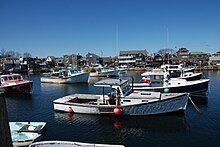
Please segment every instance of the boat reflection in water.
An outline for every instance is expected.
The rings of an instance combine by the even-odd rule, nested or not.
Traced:
[[[107,127],[114,128],[120,130],[124,135],[134,133],[134,134],[142,132],[154,132],[165,133],[170,132],[168,133],[175,132],[184,132],[187,128],[186,124],[184,114],[175,113],[156,116],[134,116],[136,117],[128,116],[120,116],[122,117],[114,116],[102,116],[96,115],[76,114],[75,114],[55,112],[54,114],[54,118],[56,122],[60,124],[65,123],[77,125],[85,125],[88,127],[100,126],[103,128],[109,128]]]

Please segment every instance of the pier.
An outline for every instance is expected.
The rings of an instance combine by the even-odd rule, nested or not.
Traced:
[[[3,147],[12,147],[12,143],[10,131],[9,126],[8,120],[8,116],[6,104],[5,98],[3,93],[1,93],[0,96],[0,108],[1,106],[0,113],[0,137],[1,135],[0,140],[0,146]]]

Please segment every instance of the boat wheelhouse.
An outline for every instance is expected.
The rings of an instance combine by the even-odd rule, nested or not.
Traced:
[[[32,93],[32,89],[33,83],[32,81],[23,79],[22,75],[18,74],[7,74],[5,75],[0,75],[1,83],[0,90],[6,93],[13,94],[19,93],[28,94]]]

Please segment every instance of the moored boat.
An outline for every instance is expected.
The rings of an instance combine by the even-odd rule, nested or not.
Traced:
[[[59,111],[75,113],[92,114],[99,114],[122,115],[150,115],[167,113],[180,111],[183,110],[183,112],[186,108],[188,100],[188,93],[172,93],[166,94],[168,93],[152,92],[142,92],[134,91],[130,85],[128,80],[114,79],[106,79],[98,82],[93,86],[103,87],[103,92],[101,95],[93,94],[74,94],[62,97],[53,101],[55,111]],[[111,88],[113,91],[110,93],[105,94],[104,89],[106,87]]]
[[[191,94],[192,95],[205,95],[208,89],[209,79],[202,79],[198,80],[188,81],[184,79],[178,78],[168,78],[167,75],[162,72],[149,72],[147,75],[145,72],[145,76],[140,83],[135,83],[134,82],[133,87],[135,90],[146,91],[151,91],[164,92],[164,89],[168,89],[167,93],[168,92],[174,93],[179,92],[186,92]]]
[[[78,142],[64,141],[42,141],[40,142],[32,143],[32,144],[28,146],[30,147],[124,147],[124,145],[119,145],[105,144],[89,143]]]
[[[13,146],[18,147],[22,146],[20,147],[22,147],[30,145],[30,144],[39,139],[40,141],[41,134],[29,132],[16,132],[12,131],[11,134],[11,135]]]
[[[90,76],[93,77],[115,77],[119,76],[119,75],[121,72],[121,70],[115,69],[104,68],[100,68],[98,69],[94,72],[90,72]]]
[[[168,75],[170,79],[171,78],[177,78],[184,79],[188,81],[199,80],[202,78],[202,73],[194,73],[194,70],[193,73],[191,69],[186,69],[181,66],[183,65],[176,65],[164,64],[166,65],[161,65],[161,68],[159,69],[154,69],[151,71],[150,72],[148,71],[140,75],[143,77],[147,77],[149,73],[154,72],[161,72]]]
[[[89,73],[87,72],[83,72],[77,69],[63,69],[52,73],[48,76],[49,75],[42,77],[41,78],[41,82],[44,83],[50,83],[67,84],[84,83],[88,83],[89,81]]]
[[[0,90],[6,93],[13,94],[19,93],[19,94],[21,93],[28,94],[32,93],[32,89],[33,83],[32,81],[23,79],[22,75],[18,74],[7,74],[5,75],[0,75],[1,83]]]
[[[40,140],[40,139],[42,135],[40,134],[44,131],[46,123],[47,122],[9,122],[10,129],[13,145],[14,146],[27,146],[34,142],[35,141]]]
[[[20,132],[27,132],[38,133],[42,133],[44,131],[46,124],[46,122],[9,122],[10,129],[13,131]]]

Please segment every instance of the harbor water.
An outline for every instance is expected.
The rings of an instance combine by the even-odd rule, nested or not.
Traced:
[[[59,140],[83,142],[89,143],[120,144],[127,146],[125,147],[140,146],[220,146],[220,71],[208,71],[202,73],[205,77],[210,79],[209,90],[206,97],[194,97],[193,100],[201,112],[200,114],[189,101],[186,111],[183,113],[149,116],[109,116],[89,115],[54,112],[53,105],[53,100],[74,93],[90,93],[101,94],[103,90],[92,85],[101,78],[91,78],[89,84],[49,84],[40,82],[40,75],[29,75],[25,78],[32,80],[34,82],[33,89],[33,93],[31,96],[23,95],[6,96],[9,121],[40,121],[47,122],[46,130],[43,134],[42,140]],[[141,72],[128,72],[127,75],[134,77],[135,81],[139,81]]]

